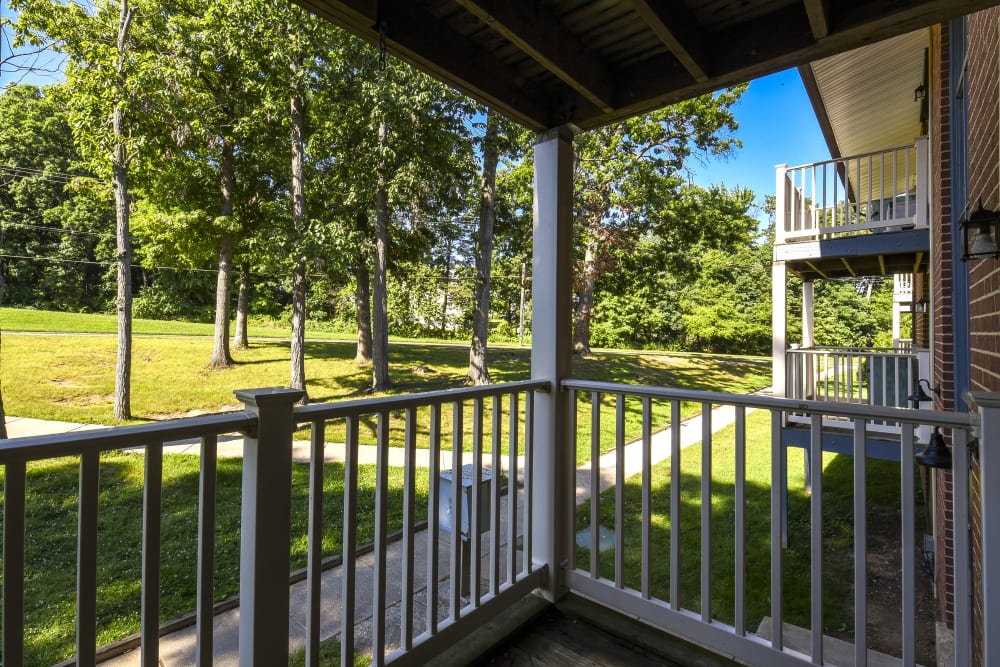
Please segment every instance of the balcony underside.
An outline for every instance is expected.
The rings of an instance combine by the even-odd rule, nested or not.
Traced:
[[[861,276],[919,273],[925,270],[929,251],[929,234],[925,228],[900,231],[784,244],[775,246],[774,255],[776,261],[785,261],[788,269],[804,280]]]

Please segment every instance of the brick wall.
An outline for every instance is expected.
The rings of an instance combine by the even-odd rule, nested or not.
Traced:
[[[988,210],[1000,209],[1000,110],[998,92],[1000,84],[1000,43],[998,39],[999,8],[993,8],[970,16],[968,24],[969,46],[968,52],[969,164],[969,207],[976,207],[980,200]],[[963,268],[969,271],[970,327],[970,390],[975,391],[1000,391],[1000,262],[992,258],[969,261]],[[979,469],[974,460],[970,485],[972,492],[970,502],[971,520],[972,580],[975,585],[982,582],[982,536],[979,488]],[[973,586],[974,655],[980,656],[983,631],[982,597],[978,585]]]

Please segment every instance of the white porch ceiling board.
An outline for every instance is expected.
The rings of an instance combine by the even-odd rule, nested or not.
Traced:
[[[811,67],[840,155],[849,156],[912,144],[921,133],[920,113],[922,104],[914,99],[914,91],[923,82],[925,50],[929,43],[928,30],[922,29],[811,63]],[[853,168],[849,177],[858,195],[865,195],[868,188],[867,162],[861,162],[860,182]],[[912,189],[913,181],[907,182],[901,166],[897,176],[896,192]],[[915,174],[916,164],[910,163],[910,179]]]
[[[920,118],[920,103],[914,101],[914,90],[922,83],[924,72],[924,50],[929,44],[927,30],[922,29],[848,52],[813,62],[811,66],[838,146],[842,155],[846,156],[909,144],[921,133]]]

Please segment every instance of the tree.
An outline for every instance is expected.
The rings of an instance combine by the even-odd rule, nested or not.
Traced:
[[[138,7],[127,0],[95,3],[92,15],[79,6],[46,3],[39,0],[20,0],[13,4],[20,12],[18,28],[34,44],[50,38],[70,56],[66,72],[70,116],[76,141],[85,157],[97,173],[110,173],[115,204],[118,336],[114,406],[114,418],[124,420],[131,418],[130,398],[132,299],[129,174],[140,147],[139,133],[131,110],[142,101],[149,105],[150,97],[145,88],[151,80],[143,77],[156,71],[151,63],[150,50],[136,43],[131,34]]]
[[[609,268],[608,260],[614,250],[634,243],[671,199],[682,183],[678,174],[694,151],[724,156],[741,144],[730,134],[738,127],[731,110],[745,89],[744,85],[713,94],[705,95],[666,107],[649,114],[578,135],[574,177],[575,213],[579,244],[576,278],[574,341],[577,352],[587,354],[590,349],[590,329],[596,283]]]

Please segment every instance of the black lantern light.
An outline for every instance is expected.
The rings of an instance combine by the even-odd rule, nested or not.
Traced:
[[[922,385],[926,385],[928,389],[936,395],[940,396],[941,390],[940,385],[932,387],[926,379],[919,379],[915,388],[911,394],[907,398],[907,400],[913,403],[915,407],[919,407],[919,403],[932,400],[930,396],[924,391]]]
[[[985,209],[980,198],[978,208],[965,219],[960,222],[964,245],[962,260],[966,261],[971,258],[992,256],[1000,259],[1000,247],[997,242],[1000,238],[1000,213]]]
[[[915,455],[915,460],[917,464],[933,468],[950,469],[952,465],[952,458],[951,453],[940,431],[940,427],[936,426],[928,444],[924,449]]]

